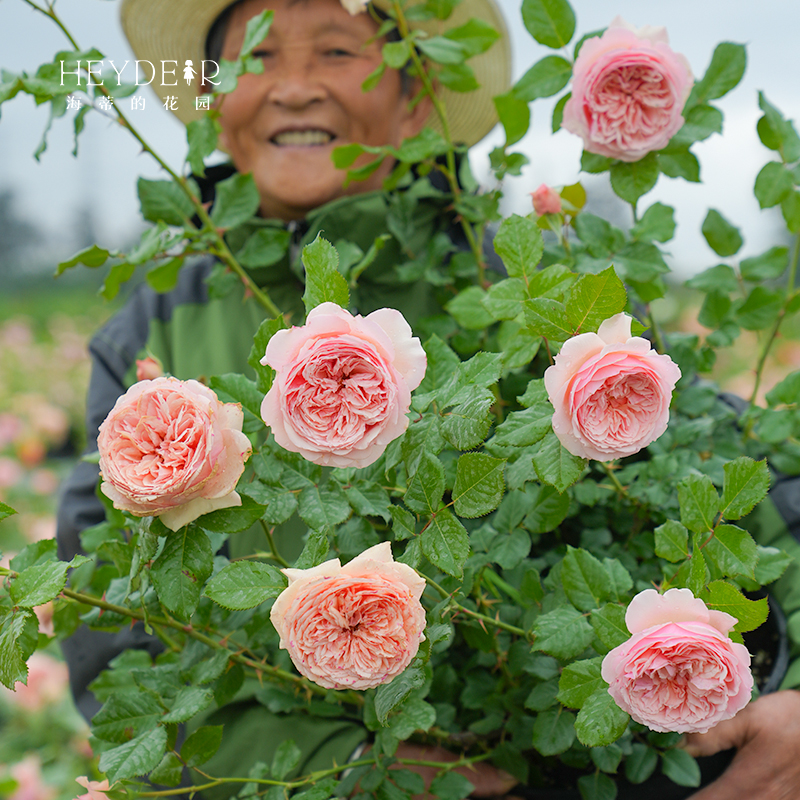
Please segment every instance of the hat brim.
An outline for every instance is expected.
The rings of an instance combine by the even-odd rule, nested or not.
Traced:
[[[121,11],[122,28],[138,60],[151,62],[157,72],[150,86],[164,103],[170,97],[175,98],[173,113],[185,124],[202,116],[203,111],[196,109],[197,86],[194,81],[187,84],[180,74],[186,59],[199,66],[205,58],[204,47],[208,33],[216,18],[233,0],[123,0]],[[453,141],[470,147],[487,135],[498,121],[492,97],[507,92],[511,82],[511,54],[508,34],[503,16],[494,0],[460,0],[448,21],[448,26],[460,26],[473,17],[491,24],[501,35],[489,50],[470,59],[468,63],[475,73],[479,88],[467,93],[456,92],[444,87],[439,87],[439,96],[444,104]],[[440,20],[429,22],[414,22],[413,26],[433,34],[439,31]],[[176,81],[175,85],[160,86],[161,61],[170,62],[165,76]],[[389,0],[375,0],[376,7],[389,7]],[[433,114],[429,122],[434,128],[440,128]]]

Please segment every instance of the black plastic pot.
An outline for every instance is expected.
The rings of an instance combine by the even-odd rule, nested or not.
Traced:
[[[756,630],[744,635],[745,643],[753,657],[752,666],[755,681],[762,695],[777,691],[787,671],[789,659],[789,649],[786,617],[776,602],[770,598],[770,614],[766,623]],[[621,774],[614,776],[618,786],[617,800],[684,800],[699,789],[680,786],[661,773],[657,767],[656,772],[645,782],[633,785]],[[510,794],[527,800],[582,800],[575,783],[579,776],[576,772],[571,786],[563,788],[516,787]],[[723,773],[735,755],[735,750],[729,750],[710,757],[697,759],[702,773],[701,787],[709,784]]]

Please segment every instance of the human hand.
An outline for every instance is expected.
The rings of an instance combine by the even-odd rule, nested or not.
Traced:
[[[499,797],[504,795],[519,782],[514,777],[486,762],[479,762],[469,767],[465,766],[459,767],[454,770],[465,777],[475,787],[470,797]],[[451,762],[459,759],[458,755],[438,746],[422,746],[402,741],[397,747],[396,758],[438,762]],[[397,765],[403,768],[413,770],[423,777],[427,789],[439,770],[433,767],[413,765]],[[415,796],[415,800],[429,800],[433,796],[427,794]]]
[[[763,696],[748,705],[733,718],[723,722],[705,734],[690,734],[685,737],[684,749],[694,756],[706,756],[735,747],[739,751],[727,770],[713,783],[691,796],[688,800],[796,800],[800,795],[800,693],[791,690]]]

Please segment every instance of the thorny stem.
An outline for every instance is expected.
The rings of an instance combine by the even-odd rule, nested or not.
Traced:
[[[598,462],[602,467],[608,476],[615,488],[617,492],[623,499],[628,500],[629,498],[627,489],[621,483],[614,473],[613,470],[607,462]]]
[[[755,406],[759,389],[762,381],[763,373],[769,353],[779,331],[781,325],[786,315],[787,306],[793,295],[798,263],[800,256],[800,233],[795,239],[793,246],[793,251],[789,274],[787,281],[786,292],[783,304],[776,318],[775,322],[765,343],[757,365],[753,390],[749,402],[750,410]],[[745,430],[748,435],[752,425],[752,421]]]
[[[410,50],[411,60],[427,94],[431,100],[442,127],[442,133],[449,146],[446,154],[447,168],[444,172],[454,196],[457,202],[462,190],[458,183],[455,158],[450,129],[445,106],[437,94],[430,77],[424,65],[417,49],[412,40]],[[461,216],[460,223],[477,264],[479,285],[485,289],[485,263],[481,247],[469,222]],[[409,39],[409,28],[401,5],[397,0],[393,0],[393,7],[399,32],[404,41]]]
[[[119,124],[128,129],[141,146],[143,151],[149,154],[181,189],[192,204],[197,215],[203,225],[202,230],[216,234],[217,241],[211,251],[230,269],[234,272],[260,305],[275,318],[283,314],[267,294],[256,284],[234,257],[223,237],[216,229],[206,209],[190,189],[187,179],[174,171],[151,147],[115,103],[113,107],[116,113]],[[55,22],[65,35],[75,50],[81,49],[73,37],[55,12],[52,5],[44,9],[31,0],[23,0],[30,6]],[[107,98],[111,98],[108,89],[100,83],[97,87]]]
[[[226,644],[226,639],[218,641],[197,630],[189,624],[185,624],[167,617],[148,615],[148,620],[151,625],[175,629],[215,650],[228,651],[232,660],[256,671],[259,676],[264,676],[291,683],[302,690],[322,696],[327,696],[327,690],[307,680],[264,662],[258,661],[239,652],[232,651]],[[79,603],[92,606],[137,620],[143,621],[145,616],[142,612],[111,603],[96,597],[64,588],[61,593],[65,597]],[[358,705],[363,704],[363,698],[350,691],[346,697],[346,701]],[[4,574],[13,574],[5,571]]]
[[[364,758],[327,769],[314,772],[291,781],[284,781],[264,778],[260,779],[248,777],[210,778],[208,783],[191,787],[191,792],[197,792],[212,788],[229,783],[251,783],[270,786],[281,786],[290,790],[309,784],[313,784],[327,777],[332,776],[351,769],[376,764],[375,759]],[[461,767],[468,767],[485,760],[489,757],[489,752],[469,757],[465,756],[450,762],[443,762],[414,759],[396,758],[397,762],[405,766],[417,766],[428,767],[444,771],[448,771]],[[137,793],[139,797],[168,797],[186,793],[188,789],[184,788],[142,792]]]
[[[529,632],[522,629],[486,615],[472,610],[462,605],[451,598],[449,607],[460,613],[482,622],[514,634],[529,640],[533,642],[533,635]],[[427,576],[423,576],[428,584],[437,590],[444,599],[452,595],[448,592],[433,579]]]
[[[653,340],[656,346],[656,350],[660,353],[666,353],[666,346],[661,334],[660,330],[656,323],[653,313],[649,305],[647,307],[647,316],[651,331],[652,331]]]

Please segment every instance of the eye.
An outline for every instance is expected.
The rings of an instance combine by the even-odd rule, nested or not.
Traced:
[[[351,51],[341,48],[331,48],[326,51],[326,55],[337,57],[350,57],[354,55]]]
[[[265,49],[256,49],[252,51],[252,56],[256,58],[261,58],[261,59],[269,57],[273,55],[273,51]]]

